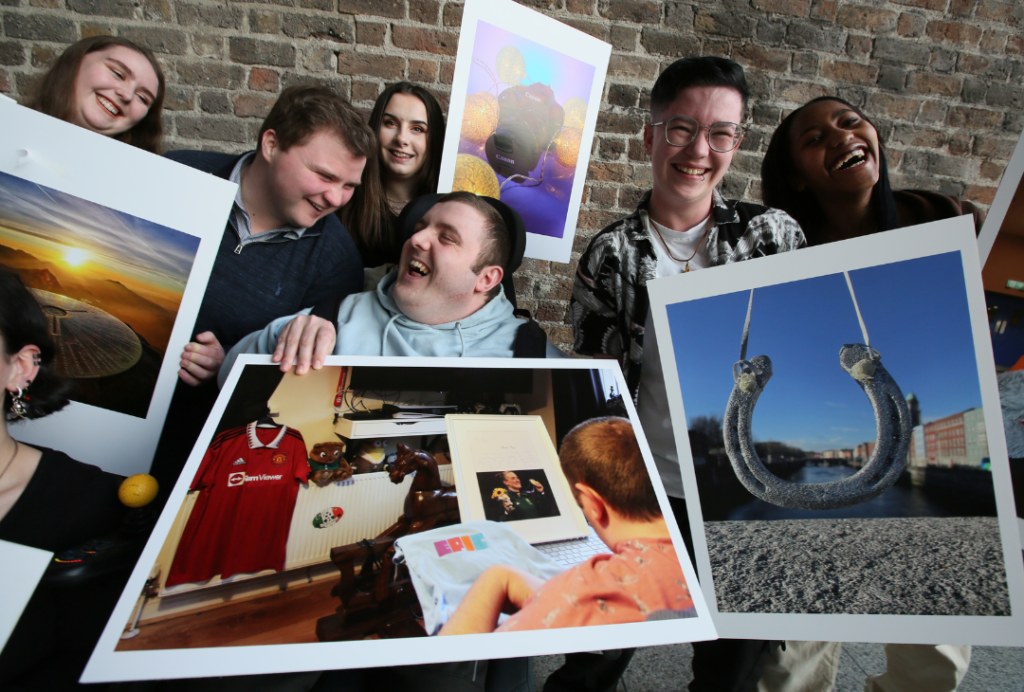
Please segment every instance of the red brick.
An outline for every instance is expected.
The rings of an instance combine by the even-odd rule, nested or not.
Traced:
[[[791,53],[787,51],[769,48],[750,42],[743,42],[736,46],[733,59],[742,65],[749,66],[754,66],[777,72],[784,73],[789,69]]]
[[[803,104],[812,99],[821,96],[829,95],[833,93],[833,89],[819,84],[813,84],[805,82],[799,82],[779,79],[781,80],[776,80],[776,95],[783,101],[794,103]]]
[[[940,11],[945,10],[949,0],[892,0],[896,4],[932,10]]]
[[[568,12],[576,14],[593,15],[596,9],[596,0],[567,0],[566,8]]]
[[[92,22],[83,22],[81,25],[81,38],[90,38],[96,36],[105,36],[112,35],[114,30],[111,25]]]
[[[429,60],[409,59],[408,79],[412,81],[431,83],[436,81],[438,69],[438,63],[434,60]]]
[[[381,23],[356,21],[356,41],[358,44],[374,46],[382,46],[385,41],[387,25]]]
[[[438,81],[443,84],[452,85],[455,66],[454,60],[450,62],[442,62],[439,66],[439,77]]]
[[[370,15],[394,18],[404,18],[406,14],[406,2],[402,0],[339,0],[338,7],[338,12],[359,15]]]
[[[979,28],[965,23],[942,21],[932,21],[927,24],[926,32],[929,37],[935,40],[949,42],[964,46],[975,47],[979,45],[982,33]]]
[[[7,93],[11,92],[11,84],[9,76],[7,70],[0,70],[0,92]]]
[[[544,322],[561,322],[564,318],[567,305],[564,303],[552,303],[539,304],[534,317],[539,321]]]
[[[989,161],[983,161],[980,168],[979,175],[982,179],[996,181],[1000,179],[1005,169],[1005,166]]]
[[[1006,49],[1006,54],[1013,54],[1017,55],[1024,54],[1024,36],[1020,35],[1013,35],[1008,38]]]
[[[252,117],[265,118],[276,100],[276,96],[269,96],[245,93],[234,96],[233,100],[235,116],[240,117]]]
[[[660,71],[658,61],[654,59],[640,56],[630,56],[613,54],[610,59],[608,71],[609,76],[627,77],[653,81]]]
[[[983,128],[993,128],[999,125],[1003,118],[1003,113],[999,111],[991,111],[982,109],[960,106],[955,106],[950,109],[949,118],[949,124],[954,127]]]
[[[968,185],[963,196],[970,201],[986,205],[991,205],[998,188],[989,186]]]
[[[593,182],[599,181],[606,182],[617,182],[624,183],[629,182],[634,170],[633,166],[628,164],[604,162],[591,162],[587,176],[587,180]]]
[[[975,17],[979,19],[986,19],[996,21],[1006,22],[1014,26],[1020,26],[1023,14],[1021,5],[1015,0],[1012,2],[1005,2],[1001,0],[980,0],[977,6]]]
[[[392,24],[392,43],[398,48],[428,52],[437,54],[454,56],[457,50],[458,40],[458,32],[451,31],[402,26]]]
[[[753,0],[753,7],[775,14],[805,17],[810,14],[811,6],[811,0]]]
[[[900,36],[909,37],[918,37],[922,36],[925,30],[926,21],[923,16],[917,13],[905,12],[900,15],[897,25],[897,32]]]
[[[279,75],[275,71],[262,68],[254,67],[250,72],[248,83],[250,90],[259,91],[277,92],[280,88],[279,81]]]
[[[921,108],[922,100],[877,92],[869,95],[867,113],[884,113],[887,117],[913,121]]]
[[[352,87],[352,102],[369,101],[375,101],[380,92],[380,86],[377,82],[372,82],[353,80]]]
[[[599,185],[595,187],[591,184],[590,189],[589,202],[601,208],[607,209],[615,207],[618,195],[618,187],[609,185]]]
[[[810,11],[810,17],[827,21],[834,21],[837,15],[838,4],[837,0],[815,0]]]
[[[360,53],[342,52],[338,54],[338,72],[343,75],[376,77],[388,80],[399,80],[404,77],[405,65],[405,59],[397,56],[385,56]]]
[[[927,95],[940,95],[950,97],[955,97],[960,93],[962,86],[962,78],[955,76],[921,72],[913,72],[908,76],[907,89],[912,92]]]
[[[660,4],[649,0],[598,0],[598,11],[601,16],[612,21],[623,21],[644,24],[657,24],[661,18],[661,9]]]
[[[846,54],[852,58],[859,59],[865,59],[870,55],[873,45],[872,41],[870,37],[850,34],[847,38],[846,47]]]
[[[898,16],[896,12],[863,5],[847,5],[840,8],[836,18],[837,23],[848,28],[876,33],[893,31],[896,27]]]

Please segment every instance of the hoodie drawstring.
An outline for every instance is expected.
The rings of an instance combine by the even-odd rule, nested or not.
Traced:
[[[399,317],[401,313],[395,313],[389,320],[386,324],[383,334],[381,345],[381,356],[385,356],[386,343],[388,336],[390,330],[392,325]]]
[[[456,328],[460,337],[461,343],[461,352],[459,357],[465,357],[466,342],[464,336],[461,325],[461,322],[456,322]]]

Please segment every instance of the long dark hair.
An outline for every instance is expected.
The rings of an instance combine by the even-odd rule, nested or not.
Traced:
[[[126,39],[110,36],[97,36],[83,39],[69,46],[57,59],[53,65],[40,81],[35,96],[28,104],[32,109],[69,122],[74,110],[75,85],[81,63],[85,55],[114,46],[122,46],[135,51],[145,57],[154,69],[158,79],[158,89],[154,100],[145,116],[128,131],[115,136],[116,139],[150,152],[159,153],[162,136],[161,114],[165,95],[165,78],[153,52]]]
[[[371,176],[369,164],[364,172],[362,184],[358,187],[347,205],[338,212],[361,252],[367,267],[396,260],[400,251],[395,226],[396,216],[387,205],[382,178],[386,170],[378,163],[378,173]],[[426,89],[405,80],[388,86],[377,99],[369,118],[369,126],[376,135],[379,131],[387,105],[394,94],[413,95],[423,103],[427,112],[427,134],[428,142],[426,159],[419,173],[413,198],[436,191],[444,142],[445,126],[444,114],[436,98]]]
[[[832,96],[823,96],[810,101],[788,115],[775,130],[762,161],[761,174],[762,198],[765,205],[783,210],[797,220],[803,230],[809,245],[821,243],[820,231],[827,223],[823,209],[810,189],[795,190],[793,183],[798,173],[792,159],[792,140],[790,134],[793,122],[802,109],[819,102],[829,100],[842,103],[874,127],[877,133],[877,127],[857,108],[843,99]],[[872,190],[871,207],[879,232],[900,227],[895,201],[889,181],[887,164],[882,139],[879,133],[879,178]]]
[[[52,365],[55,354],[55,345],[50,336],[48,323],[38,303],[16,275],[0,268],[0,335],[3,347],[0,357],[9,359],[27,345],[34,345],[40,349],[40,366],[37,374],[27,391],[25,402],[28,408],[25,418],[40,418],[63,408],[68,402],[67,393],[70,387],[68,383],[54,374]],[[3,393],[3,411],[8,413],[12,394],[5,389]]]

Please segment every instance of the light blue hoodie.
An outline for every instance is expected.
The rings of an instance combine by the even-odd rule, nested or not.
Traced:
[[[446,324],[428,325],[414,321],[401,312],[391,296],[398,272],[393,270],[380,281],[376,291],[350,295],[340,305],[337,322],[339,326],[334,355],[456,357],[512,357],[517,330],[525,323],[514,316],[511,303],[500,293],[472,315]],[[264,329],[246,336],[230,350],[218,375],[221,386],[237,357],[241,353],[270,354],[274,352],[281,330],[295,315],[277,318]],[[547,357],[564,357],[559,348],[547,342]],[[310,308],[298,314],[309,314]]]

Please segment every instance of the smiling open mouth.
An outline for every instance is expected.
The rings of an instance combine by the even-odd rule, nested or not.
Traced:
[[[97,100],[99,104],[113,116],[118,116],[122,115],[121,110],[111,101],[101,95],[97,95]]]
[[[849,153],[842,159],[833,165],[833,170],[846,170],[866,162],[866,156],[863,150],[858,149]]]
[[[700,167],[698,168],[681,166],[677,164],[673,164],[673,168],[679,172],[689,175],[703,176],[711,169]]]
[[[388,150],[394,157],[402,159],[409,159],[413,158],[413,154],[394,150]]]
[[[409,269],[412,272],[417,274],[421,276],[428,276],[431,272],[430,268],[418,260],[412,259],[414,260],[410,260]]]
[[[326,208],[316,204],[309,200],[307,200],[311,205],[317,212],[321,213],[326,210]]]

